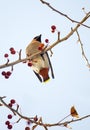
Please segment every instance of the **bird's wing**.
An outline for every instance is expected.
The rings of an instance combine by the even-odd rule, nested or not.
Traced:
[[[34,71],[33,71],[38,78],[41,83],[42,81],[42,79],[39,75],[39,74]]]
[[[49,56],[47,52],[44,53],[47,55],[47,56],[50,67],[51,71],[52,78],[54,78],[54,74],[51,62]]]

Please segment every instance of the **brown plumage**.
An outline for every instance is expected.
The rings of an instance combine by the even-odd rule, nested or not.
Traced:
[[[34,57],[33,57],[31,61],[32,61],[32,66],[31,67],[38,78],[41,82],[44,82],[48,80],[49,78],[49,70],[51,69],[52,78],[54,78],[54,76],[52,66],[47,52],[43,53],[45,54],[39,54]],[[37,52],[38,52],[42,51],[38,49],[41,47],[44,48],[45,47],[43,43],[41,43],[41,35],[40,35],[36,37],[29,43],[29,44],[26,48],[26,55],[27,57],[32,55],[33,54]]]

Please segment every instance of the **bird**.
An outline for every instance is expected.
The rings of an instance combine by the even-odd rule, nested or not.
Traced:
[[[31,67],[33,71],[39,80],[41,82],[45,82],[49,80],[50,79],[49,72],[50,71],[51,71],[51,75],[54,80],[54,75],[52,65],[49,57],[48,52],[43,52],[42,49],[46,48],[45,47],[44,43],[41,42],[41,34],[37,36],[33,38],[33,39],[28,45],[26,48],[26,56],[27,58],[38,52],[41,52],[42,51],[42,53],[35,55],[37,56],[32,57],[32,59],[27,61],[29,62],[27,63],[31,62]]]

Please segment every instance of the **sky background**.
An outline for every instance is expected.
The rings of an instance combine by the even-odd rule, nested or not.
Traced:
[[[38,115],[39,117],[42,116],[43,122],[48,123],[56,123],[67,115],[69,114],[71,106],[75,106],[80,116],[81,117],[90,114],[90,72],[87,66],[85,61],[82,56],[81,52],[80,45],[77,41],[78,39],[76,33],[65,41],[59,44],[52,49],[53,53],[51,60],[54,72],[55,78],[46,83],[40,83],[36,76],[34,74],[32,70],[27,65],[22,63],[15,65],[13,73],[9,79],[5,79],[1,74],[0,79],[0,96],[7,96],[5,101],[8,103],[10,99],[14,98],[20,106],[23,115],[32,117],[33,116]],[[34,37],[42,33],[42,43],[47,37],[51,44],[57,40],[57,34],[55,33],[52,34],[50,29],[51,25],[56,25],[57,29],[61,32],[61,38],[67,35],[70,31],[71,27],[73,27],[77,24],[71,22],[67,19],[51,10],[46,6],[42,4],[39,0],[4,0],[2,1],[0,0],[0,65],[6,62],[4,55],[5,53],[9,53],[9,48],[14,47],[18,51],[22,48],[22,58],[25,58],[25,48]],[[69,16],[73,19],[79,21],[85,16],[84,12],[82,10],[83,6],[85,8],[86,12],[90,11],[90,1],[88,0],[82,1],[84,0],[75,1],[77,0],[62,0],[64,1],[58,0],[47,0],[47,2],[50,2],[53,7]],[[89,60],[90,61],[90,29],[81,26],[78,31],[79,31],[80,37],[82,41],[85,53]],[[69,124],[74,130],[90,130],[90,117],[84,120],[76,123]],[[7,115],[11,112],[5,107],[0,107],[0,130],[2,129],[6,130],[7,129],[4,123],[7,119]],[[24,130],[25,126],[26,126],[26,122],[22,120],[18,123],[14,125],[13,130]],[[48,130],[65,130],[68,128],[56,127],[52,127]],[[18,54],[17,54],[13,56],[10,55],[10,61],[18,60]],[[90,18],[84,23],[90,26]],[[10,70],[10,68],[1,69],[0,72]],[[35,130],[43,130],[43,128],[39,127]],[[15,116],[12,121],[15,121]]]

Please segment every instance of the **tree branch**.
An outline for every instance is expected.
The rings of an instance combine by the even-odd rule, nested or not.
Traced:
[[[73,119],[72,121],[72,119],[69,121],[62,121],[67,118],[72,114],[70,114],[57,123],[43,123],[42,121],[42,117],[40,117],[40,119],[36,121],[35,122],[34,117],[30,117],[32,118],[23,115],[17,110],[19,109],[15,109],[11,107],[9,107],[9,106],[3,99],[7,97],[6,96],[0,97],[0,102],[3,104],[1,105],[6,107],[13,112],[15,116],[19,116],[18,122],[17,120],[16,123],[18,123],[21,119],[31,122],[33,125],[34,123],[33,130],[38,126],[42,126],[45,130],[48,130],[48,127],[59,126],[67,127],[65,126],[68,125],[68,124],[83,120],[90,117],[90,115],[87,115],[77,119]]]
[[[59,39],[55,41],[57,42],[55,42],[50,46],[46,48],[43,52],[41,51],[34,54],[27,58],[25,58],[21,59],[21,55],[19,59],[13,62],[9,63],[9,62],[6,64],[7,63],[0,65],[0,69],[12,66],[17,64],[28,60],[33,58],[35,56],[39,54],[41,54],[52,49],[53,47],[62,42],[70,38],[74,33],[75,31],[76,33],[76,31],[80,26],[80,25],[86,21],[90,16],[90,12],[88,12],[82,20],[72,29],[71,30],[66,36],[60,39],[58,38]]]
[[[88,59],[85,54],[83,47],[83,44],[80,38],[80,36],[77,30],[76,31],[78,37],[78,41],[80,44],[81,49],[82,53],[82,55],[84,58],[86,62],[88,67],[90,68],[90,64]]]
[[[51,4],[43,0],[40,0],[42,3],[46,5],[51,9],[57,13],[63,16],[69,20],[74,23],[80,23],[80,22],[77,21],[72,19],[67,15],[57,10],[52,6],[50,5]],[[85,25],[85,24],[82,23],[80,24],[85,27],[90,28],[90,26]]]

